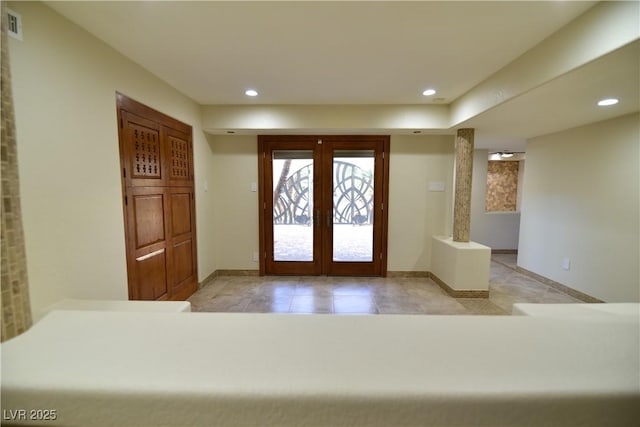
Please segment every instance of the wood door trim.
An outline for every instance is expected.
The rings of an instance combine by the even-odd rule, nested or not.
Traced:
[[[383,185],[382,194],[384,210],[381,220],[383,229],[381,233],[382,242],[381,243],[381,269],[380,273],[381,277],[386,277],[388,270],[387,262],[388,260],[388,223],[389,201],[389,193],[390,171],[389,167],[390,161],[390,136],[386,136],[384,141],[382,142],[383,146],[383,154],[384,158],[383,167]]]
[[[272,274],[281,274],[285,275],[302,274],[308,269],[312,270],[314,274],[320,274],[322,267],[320,263],[322,250],[320,234],[322,230],[315,225],[313,229],[314,241],[313,251],[314,257],[312,261],[297,261],[293,262],[279,261],[275,262],[268,256],[273,247],[273,228],[264,226],[272,222],[273,200],[265,196],[272,193],[266,189],[273,185],[272,178],[271,162],[267,159],[275,150],[286,149],[312,151],[314,162],[320,162],[322,154],[317,145],[317,140],[312,137],[301,140],[287,138],[287,142],[276,138],[271,140],[271,136],[264,137],[259,136],[258,142],[259,152],[260,193],[259,198],[259,247],[261,259],[260,266],[263,276],[268,271]],[[319,169],[314,169],[314,186],[318,191],[314,193],[314,205],[319,204],[322,195]]]
[[[265,160],[265,141],[262,136],[258,136],[257,152],[258,164],[258,198],[259,228],[259,251],[258,255],[259,267],[259,275],[264,277],[266,268],[266,255],[265,232],[265,210],[266,208],[264,176],[265,172],[264,164]]]
[[[116,92],[116,102],[118,107],[118,111],[124,110],[143,117],[154,117],[154,120],[159,122],[165,126],[188,134],[192,134],[192,126],[191,126],[161,112],[136,101],[119,92]]]
[[[333,231],[328,232],[328,237],[323,243],[325,247],[323,257],[323,273],[335,275],[372,275],[385,277],[387,272],[388,208],[388,182],[389,145],[390,137],[377,135],[357,136],[348,136],[326,137],[326,144],[329,148],[325,149],[324,170],[331,170],[333,166],[333,157],[325,154],[329,151],[344,149],[353,150],[354,139],[357,139],[357,149],[369,149],[375,151],[375,181],[381,185],[381,191],[374,189],[374,223],[373,258],[372,263],[348,262],[333,262],[332,256]],[[333,195],[331,191],[326,191],[324,195],[323,207],[333,206]],[[327,175],[324,184],[328,188],[332,188],[333,175]]]

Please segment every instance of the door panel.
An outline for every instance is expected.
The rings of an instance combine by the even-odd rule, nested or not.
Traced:
[[[167,297],[168,292],[166,272],[166,253],[164,249],[160,249],[156,251],[136,258],[135,263],[136,280],[137,286],[135,299],[150,300],[155,300]]]
[[[345,275],[386,275],[386,213],[383,209],[386,198],[386,180],[388,176],[384,155],[388,150],[389,137],[359,136],[259,136],[260,166],[260,198],[263,209],[260,216],[260,247],[265,259],[261,264],[261,274],[322,274]]]
[[[314,228],[313,177],[313,150],[273,150],[272,155],[273,210],[273,232],[274,236],[273,257],[275,261],[314,261],[314,241],[313,232]]]
[[[179,286],[193,275],[192,262],[193,264],[192,247],[192,241],[189,239],[173,245],[173,261],[175,268],[173,283],[173,287]]]
[[[294,143],[289,142],[281,143],[274,141],[264,153],[265,160],[264,169],[265,173],[261,187],[268,188],[269,195],[264,201],[264,221],[270,225],[265,227],[266,257],[270,274],[319,274],[321,270],[321,230],[318,217],[318,209],[321,199],[321,183],[319,171],[313,166],[319,162],[321,153],[315,140],[302,140]]]
[[[374,250],[373,246],[374,200],[374,184],[375,154],[374,150],[336,150],[333,154],[332,188],[333,204],[332,261],[337,262],[372,262]]]
[[[156,189],[151,188],[152,194],[133,194],[132,200],[133,202],[133,216],[136,240],[136,249],[143,248],[151,244],[163,241],[165,240],[164,200],[163,193],[158,194]]]
[[[174,186],[192,185],[193,181],[193,161],[191,135],[178,130],[170,128],[165,129],[167,139],[166,150],[167,166],[169,185]]]
[[[170,198],[172,223],[172,235],[179,235],[191,232],[191,212],[190,193],[183,193],[181,194],[171,194]]]
[[[132,142],[131,148],[133,152],[131,169],[133,173],[131,178],[138,179],[162,179],[161,172],[162,169],[160,165],[162,160],[160,148],[160,136],[158,130],[140,126],[135,123],[129,122]]]
[[[170,267],[170,281],[172,294],[181,294],[192,284],[197,282],[197,264],[195,256],[196,250],[195,233],[191,230],[195,230],[195,216],[193,198],[193,189],[188,187],[183,188],[172,188],[168,189],[168,195],[171,217],[171,226],[170,230],[171,238],[171,244],[169,250],[171,262]]]
[[[383,209],[385,202],[386,186],[384,152],[388,153],[388,137],[350,137],[346,136],[324,142],[324,170],[329,171],[325,177],[325,190],[323,203],[326,209],[331,211],[331,229],[327,229],[323,270],[329,275],[370,275],[377,276],[386,274],[386,249],[383,245],[383,237],[386,233],[386,215]]]
[[[159,124],[126,111],[122,115],[122,127],[121,132],[125,134],[122,139],[125,163],[124,167],[129,173],[125,178],[127,185],[150,186],[162,185],[164,181],[163,173],[164,155],[161,143],[161,130]]]
[[[165,193],[162,187],[133,187],[127,189],[126,198],[128,236],[136,236],[129,250],[133,252],[132,267],[130,271],[131,280],[134,286],[130,288],[130,298],[135,299],[157,299],[164,296],[166,298],[168,291],[167,268],[166,261],[167,241],[166,200]]]

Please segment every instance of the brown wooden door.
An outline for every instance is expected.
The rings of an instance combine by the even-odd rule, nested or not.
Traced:
[[[264,172],[261,179],[260,187],[265,189],[261,194],[264,208],[260,222],[264,225],[264,259],[261,266],[267,274],[276,274],[317,275],[322,273],[322,229],[320,219],[322,196],[321,162],[322,158],[322,150],[315,137],[286,138],[282,139],[266,137],[260,137],[260,145],[264,145],[262,155]]]
[[[323,272],[328,275],[355,275],[382,276],[386,275],[386,230],[387,218],[385,206],[387,204],[388,168],[384,154],[388,157],[388,136],[366,136],[358,137],[346,136],[323,139],[323,207],[325,214],[323,245]]]
[[[148,300],[185,299],[197,289],[197,267],[195,221],[195,208],[193,176],[192,133],[191,127],[130,99],[118,93],[117,100],[125,224],[129,295],[130,300]]]
[[[387,198],[389,137],[385,136],[259,136],[260,198],[260,250],[263,255],[260,265],[260,274],[355,275],[386,276],[386,234],[387,214],[384,208]]]

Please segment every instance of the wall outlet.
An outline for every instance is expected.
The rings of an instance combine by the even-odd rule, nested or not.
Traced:
[[[568,258],[563,258],[562,263],[561,265],[562,269],[567,271],[570,270],[571,262],[572,261]]]
[[[253,255],[253,260],[254,262],[258,262],[259,260],[259,254],[258,252],[254,252]]]

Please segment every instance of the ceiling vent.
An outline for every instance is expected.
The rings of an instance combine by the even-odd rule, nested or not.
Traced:
[[[21,15],[11,10],[7,9],[7,23],[8,35],[14,38],[23,41],[22,30],[22,19]]]

